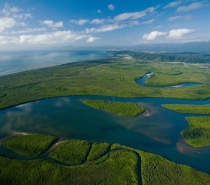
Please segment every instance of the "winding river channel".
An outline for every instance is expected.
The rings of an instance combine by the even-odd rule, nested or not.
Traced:
[[[70,97],[63,97],[47,99],[24,104],[0,111],[0,138],[4,138],[10,136],[14,131],[30,133],[42,133],[54,135],[64,140],[67,139],[84,139],[95,142],[101,142],[118,143],[145,151],[161,155],[172,161],[179,163],[188,165],[210,174],[210,147],[194,148],[188,145],[180,136],[180,132],[188,127],[188,125],[185,119],[186,116],[194,116],[196,115],[178,113],[165,109],[160,104],[209,104],[210,100],[198,101],[181,100],[162,98],[121,98],[113,97],[91,96],[72,96]],[[126,118],[103,111],[92,108],[82,103],[82,101],[87,99],[129,102],[145,105],[149,110],[149,114],[143,114],[133,118]],[[7,151],[0,145],[0,155],[7,156]]]
[[[198,83],[186,83],[177,85],[169,86],[149,86],[145,85],[145,83],[151,76],[155,74],[154,72],[150,72],[146,74],[145,73],[144,77],[141,78],[136,80],[136,83],[142,86],[156,88],[183,88],[197,86],[202,86],[202,84]]]

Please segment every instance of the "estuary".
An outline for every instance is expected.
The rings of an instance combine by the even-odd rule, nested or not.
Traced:
[[[184,117],[192,115],[173,112],[162,107],[161,104],[206,104],[210,103],[210,100],[199,101],[181,100],[162,98],[123,98],[95,96],[73,96],[71,97],[64,97],[47,99],[24,104],[20,105],[0,111],[0,122],[1,138],[9,136],[15,131],[31,133],[41,133],[58,136],[62,139],[84,139],[93,142],[101,142],[118,143],[138,149],[160,155],[172,161],[183,164],[189,165],[199,170],[210,173],[209,167],[210,163],[209,157],[210,153],[210,147],[194,148],[190,146],[180,137],[180,132],[189,127]],[[126,118],[103,111],[92,108],[83,104],[83,100],[101,100],[127,102],[135,103],[146,106],[150,113],[140,115],[133,118]],[[0,153],[2,154],[3,150],[0,146]]]

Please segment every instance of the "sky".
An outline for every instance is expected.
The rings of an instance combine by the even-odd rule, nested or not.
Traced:
[[[0,0],[0,49],[11,48],[47,47],[54,46],[60,47],[65,46],[130,46],[143,44],[166,43],[205,42],[210,40],[210,0],[178,0],[176,1],[164,0],[76,0],[10,0],[10,1]]]

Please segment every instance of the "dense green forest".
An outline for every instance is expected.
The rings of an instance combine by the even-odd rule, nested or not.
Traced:
[[[56,139],[56,138],[57,137],[44,135],[36,134],[28,135],[26,135],[14,137],[10,139],[6,140],[2,142],[2,145],[19,154],[22,155],[29,157],[32,157],[40,154],[46,150]],[[21,146],[20,144],[21,142]]]
[[[85,100],[84,102],[85,104],[95,108],[105,110],[110,112],[113,113],[117,114],[121,116],[128,117],[134,117],[144,112],[147,109],[143,106],[142,106],[135,104],[130,103],[116,102],[109,102],[102,100]]]
[[[192,146],[196,147],[200,147],[209,146],[210,144],[210,117],[187,117],[186,119],[188,122],[189,126],[190,127],[185,130],[181,132],[182,137],[184,138],[186,142]]]
[[[110,52],[114,55],[112,56],[126,55],[124,54],[131,56],[136,59],[151,61],[162,62],[178,62],[195,63],[209,63],[210,61],[210,54],[194,53],[187,52],[181,53],[164,53],[158,52],[160,53],[152,52],[144,52],[132,51],[128,51],[124,50],[126,51],[112,51]]]
[[[209,104],[205,105],[201,105],[185,104],[163,104],[162,106],[173,111],[181,113],[197,114],[208,114],[206,115],[210,114],[210,106]]]
[[[22,160],[6,158],[8,157],[0,157],[0,185],[15,185],[20,184],[43,185],[50,184],[48,185],[85,184],[128,184],[161,185],[165,184],[170,185],[208,185],[210,181],[210,176],[202,172],[196,170],[188,166],[177,164],[157,155],[145,152],[117,144],[111,144],[93,143],[83,140],[70,140],[58,143],[54,143],[55,150],[47,156],[38,158],[35,160],[22,159]],[[21,149],[26,143],[31,144],[27,137],[20,136],[22,140],[15,140],[15,142]],[[40,135],[34,135],[33,137],[38,139],[39,141]],[[30,147],[37,146],[38,145],[34,145]]]

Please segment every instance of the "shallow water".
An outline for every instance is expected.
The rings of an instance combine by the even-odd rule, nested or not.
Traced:
[[[158,154],[163,156],[170,160],[180,163],[189,165],[195,168],[210,174],[210,157],[210,147],[198,148],[191,147],[185,143],[180,136],[180,132],[188,127],[185,117],[191,115],[176,113],[161,107],[161,104],[168,103],[182,103],[205,104],[210,103],[210,100],[200,101],[196,101],[178,100],[162,98],[121,98],[92,96],[78,96],[74,97],[68,97],[47,99],[21,105],[15,107],[0,111],[0,138],[10,134],[15,130],[16,131],[34,133],[44,133],[58,136],[64,139],[84,139],[95,142],[103,142],[118,143],[146,151]],[[149,110],[149,115],[142,115],[132,118],[126,118],[103,111],[92,108],[83,104],[82,101],[88,99],[101,99],[113,101],[132,102],[146,105],[150,111]],[[3,150],[0,146],[0,153]]]

